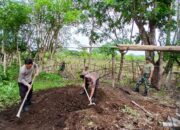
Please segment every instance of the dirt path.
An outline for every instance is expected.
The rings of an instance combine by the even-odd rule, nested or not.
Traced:
[[[76,86],[68,86],[66,87],[46,90],[36,93],[33,98],[36,103],[32,105],[28,113],[22,113],[21,119],[17,119],[15,116],[18,110],[18,106],[16,106],[0,113],[0,130],[136,130],[144,130],[142,129],[151,130],[159,130],[163,129],[160,122],[166,119],[169,114],[173,115],[175,113],[175,109],[167,107],[160,105],[154,100],[142,97],[139,95],[130,91],[129,94],[119,89],[113,89],[109,87],[103,87],[99,89],[97,99],[97,106],[88,106],[88,101],[86,95],[79,95],[81,88]],[[147,114],[136,106],[131,103],[132,99],[135,101],[146,109],[153,114],[153,118],[147,116]]]

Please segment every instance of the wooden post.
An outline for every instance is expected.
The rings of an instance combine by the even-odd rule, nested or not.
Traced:
[[[105,67],[105,76],[107,72],[106,64]]]
[[[114,71],[114,75],[116,81],[116,69],[117,67],[115,62]]]
[[[115,87],[115,82],[114,69],[115,60],[115,56],[116,55],[112,54],[112,87]]]
[[[118,81],[120,81],[123,67],[124,61],[124,55],[128,52],[120,51],[121,52],[121,56],[120,65],[118,77]]]
[[[84,59],[84,69],[86,65],[86,59]]]
[[[134,51],[160,51],[175,52],[179,52],[180,50],[180,46],[161,46],[147,45],[118,45],[119,51],[133,50]]]
[[[135,71],[134,64],[134,60],[132,60],[132,71],[133,75],[132,80],[135,81]]]
[[[89,49],[89,62],[88,60],[90,66],[91,62],[91,57],[92,45]]]

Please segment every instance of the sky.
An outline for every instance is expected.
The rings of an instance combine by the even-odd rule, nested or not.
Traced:
[[[78,44],[75,43],[74,45],[74,42],[72,42],[65,47],[70,47],[70,50],[78,50],[76,49],[80,46],[79,45],[86,47],[89,47],[89,38],[83,34],[81,33],[76,34],[76,30],[78,27],[75,28],[75,27],[71,29],[72,37],[80,43]],[[145,55],[145,52],[143,51],[128,51],[127,54],[140,55]],[[138,32],[139,34],[138,26],[137,28],[136,24],[134,24],[133,35],[137,34]],[[157,29],[156,31],[156,42],[157,40],[158,42],[157,38],[159,37],[159,33]],[[98,43],[98,46],[100,46],[104,44],[105,43],[107,43],[105,42],[103,43]],[[126,26],[126,28],[131,28],[132,25],[128,25],[130,26]],[[148,29],[147,26],[145,27],[146,31]],[[157,42],[158,46],[160,44]]]

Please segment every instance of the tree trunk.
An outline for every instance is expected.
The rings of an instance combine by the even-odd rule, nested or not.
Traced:
[[[17,51],[18,55],[19,67],[20,69],[22,64],[21,61],[21,52],[19,51]]]
[[[92,44],[90,44],[89,53],[88,61],[89,67],[91,64],[91,58],[92,48]]]
[[[3,73],[6,77],[6,67],[7,69],[6,64],[7,64],[6,59],[6,53],[4,47],[4,43],[3,41],[2,47],[3,59]]]
[[[141,19],[135,18],[134,19],[138,27],[142,42],[143,42],[143,45],[155,45],[155,27],[154,23],[150,21],[149,26],[150,33],[149,31],[149,33],[145,30],[143,21]],[[146,51],[145,54],[146,57],[151,57],[153,60],[153,64],[154,62],[154,52],[152,51]]]
[[[158,75],[159,79],[158,77],[159,81],[158,79],[157,89],[160,90],[162,84],[163,78],[163,52],[160,52],[159,55],[159,74]]]
[[[121,51],[121,55],[120,66],[118,76],[118,81],[120,81],[122,73],[122,72],[124,61],[125,52],[123,51]]]
[[[132,74],[133,72],[132,80],[135,81],[135,69],[134,64],[134,60],[132,58]]]
[[[132,43],[132,38],[134,26],[134,19],[132,22],[131,34],[130,36],[130,40]]]
[[[7,65],[6,60],[6,52],[4,52],[4,61],[3,62],[4,74],[6,77],[6,70],[7,66],[5,65]]]
[[[164,70],[163,75],[166,74],[168,74],[171,70],[173,66],[174,62],[174,59],[170,58],[167,63]]]
[[[5,32],[2,32],[3,34],[2,47],[1,51],[3,55],[3,73],[6,77],[6,57],[5,46],[4,33]]]
[[[51,60],[55,52],[57,46],[57,42],[59,31],[61,27],[62,26],[59,26],[55,28],[57,29],[54,30],[54,34],[52,39],[51,42],[50,48],[51,52],[51,58],[50,56]],[[53,43],[53,41],[54,41],[54,42]]]
[[[18,44],[17,39],[17,32],[13,33],[15,34],[14,42],[16,45],[16,47],[17,51],[16,49],[17,52],[19,65],[19,68],[21,68],[21,53],[20,53]]]

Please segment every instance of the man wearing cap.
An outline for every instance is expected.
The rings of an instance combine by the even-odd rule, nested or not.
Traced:
[[[152,75],[153,77],[154,65],[152,63],[152,59],[149,57],[147,57],[146,60],[146,64],[144,65],[143,74],[141,78],[140,78],[136,84],[135,88],[135,92],[139,92],[139,88],[142,83],[146,84],[145,85],[145,90],[143,96],[147,96],[149,87],[150,87],[151,83]]]

